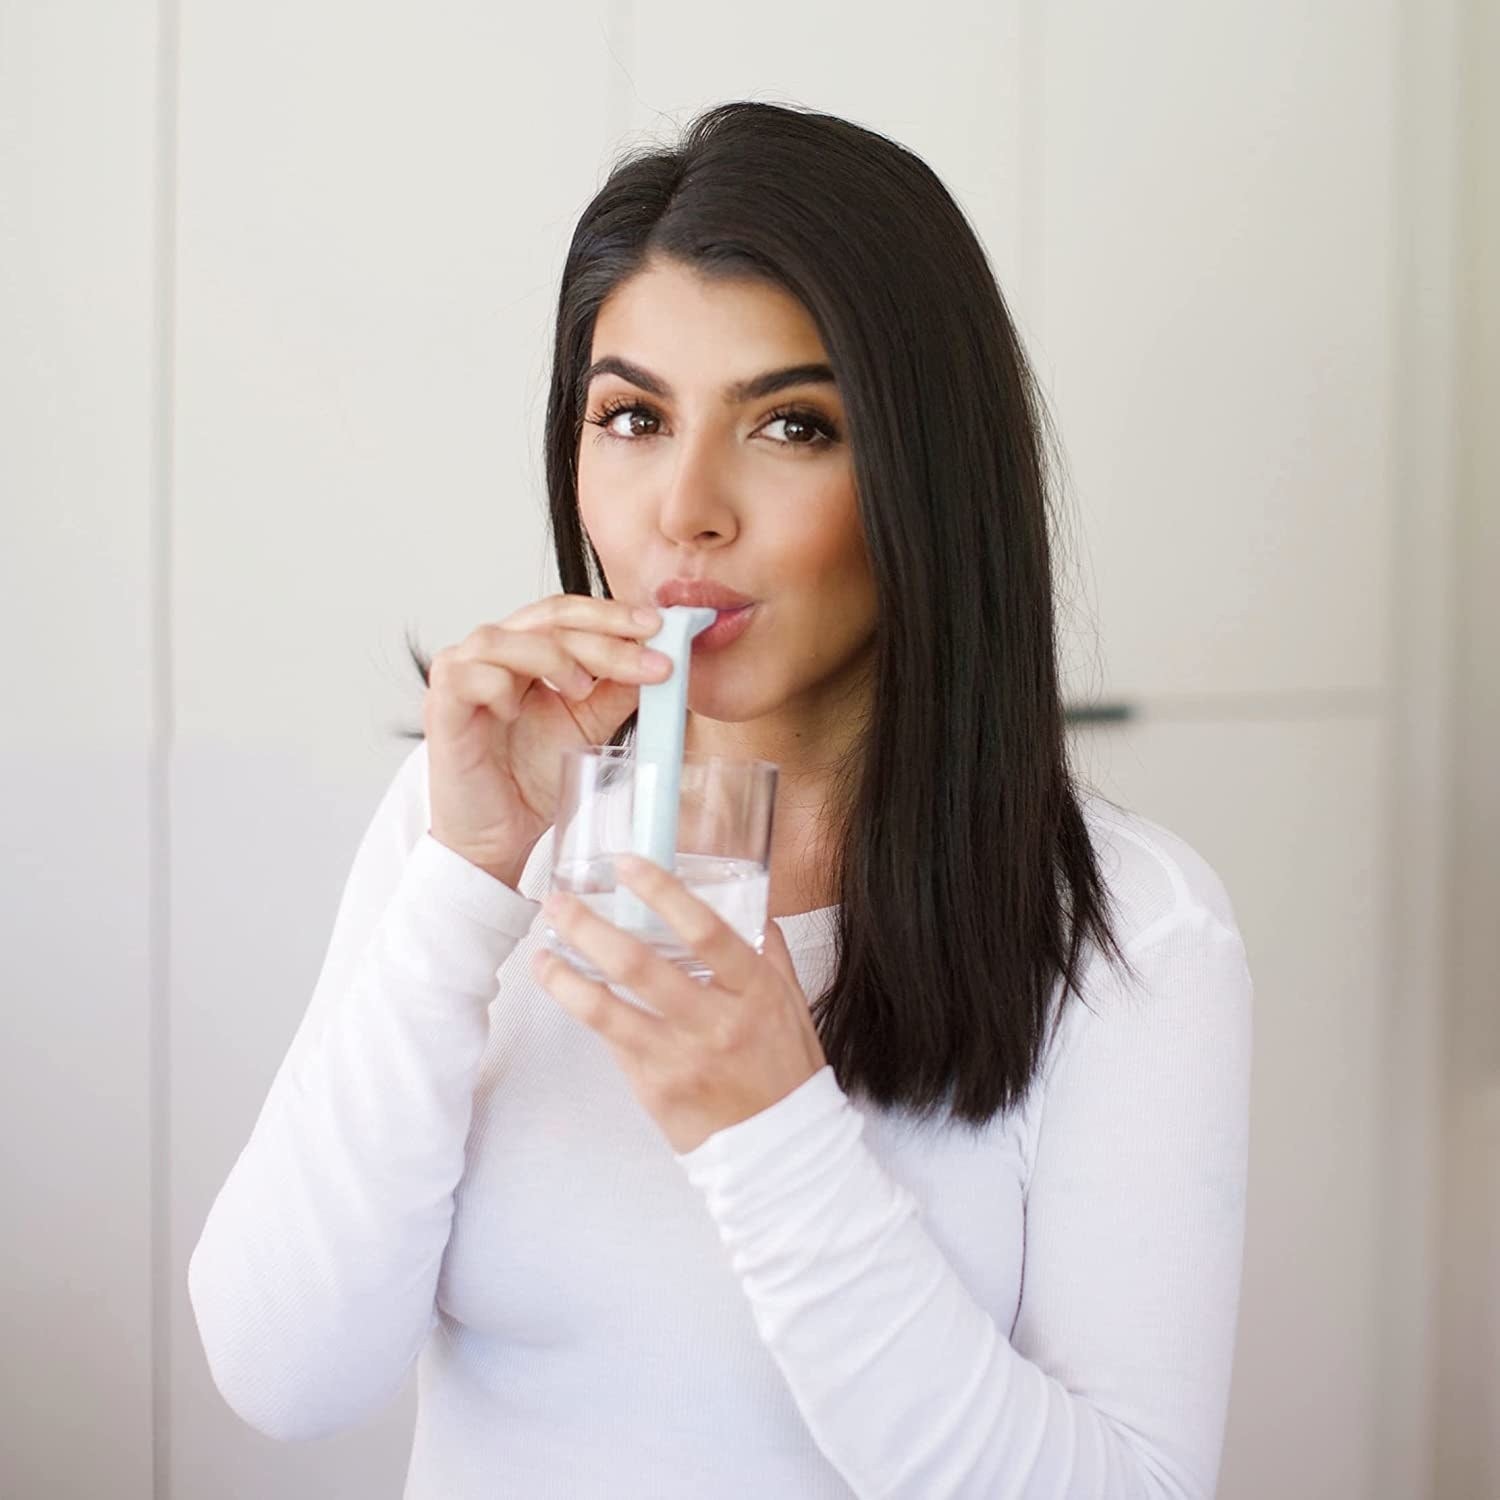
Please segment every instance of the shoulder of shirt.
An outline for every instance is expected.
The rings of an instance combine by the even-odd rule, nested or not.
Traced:
[[[1247,1015],[1252,988],[1243,941],[1225,882],[1205,857],[1183,837],[1151,819],[1088,791],[1079,800],[1111,905],[1113,931],[1128,960],[1136,961],[1158,944],[1177,938],[1222,955],[1212,971],[1228,985],[1221,993],[1195,988],[1191,1003],[1212,1007],[1219,993],[1231,1003],[1220,1014]],[[1070,993],[1063,1008],[1065,1017],[1050,1035],[1023,1111],[1025,1154],[1028,1176],[1040,1115],[1061,1059],[1089,1034],[1139,1022],[1150,1025],[1164,1000],[1168,1014],[1183,1001],[1157,996],[1149,979],[1143,988],[1125,985],[1111,954],[1107,960],[1090,941],[1079,982],[1088,1003]],[[1226,945],[1238,951],[1225,968]],[[1063,1000],[1060,981],[1053,994],[1054,1005]]]
[[[1216,869],[1190,842],[1165,826],[1090,791],[1080,795],[1080,806],[1110,900],[1116,937],[1127,952],[1142,948],[1183,920],[1196,920],[1239,937],[1239,927],[1227,887]]]

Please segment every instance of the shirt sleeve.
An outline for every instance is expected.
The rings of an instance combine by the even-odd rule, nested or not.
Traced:
[[[497,970],[528,928],[540,907],[443,845],[426,832],[424,744],[399,770],[361,841],[345,884],[324,962],[307,1009],[246,1144],[211,1208],[188,1268],[188,1290],[213,1379],[232,1408],[248,1423],[278,1439],[324,1436],[368,1416],[396,1395],[435,1321],[435,1287],[451,1224],[454,1188],[462,1176],[473,1089],[488,1038],[488,1005],[498,991]]]
[[[1071,996],[1042,1072],[1026,1198],[1023,1293],[1010,1338],[973,1298],[922,1225],[915,1197],[889,1176],[861,1140],[863,1121],[826,1067],[778,1103],[677,1157],[704,1197],[757,1322],[819,1447],[862,1500],[1207,1500],[1215,1491],[1226,1419],[1241,1274],[1247,1169],[1252,986],[1241,937],[1202,908],[1187,909],[1141,937],[1150,941],[1131,951],[1142,984],[1113,982],[1084,1006]]]

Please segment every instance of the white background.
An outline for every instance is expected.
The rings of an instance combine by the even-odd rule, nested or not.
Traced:
[[[1133,718],[1073,731],[1080,770],[1104,790],[1188,838],[1225,878],[1246,936],[1257,995],[1250,1217],[1239,1345],[1221,1493],[1228,1500],[1463,1500],[1500,1491],[1491,1431],[1500,1401],[1499,983],[1500,765],[1500,449],[1491,415],[1500,396],[1500,24],[1484,0],[1273,0],[1115,7],[1064,0],[814,3],[778,11],[676,0],[586,0],[563,7],[0,2],[0,620],[4,626],[0,921],[0,1491],[16,1498],[395,1500],[406,1468],[412,1393],[362,1430],[310,1445],[277,1445],[237,1421],[212,1388],[185,1294],[185,1261],[308,999],[355,844],[421,717],[404,631],[433,650],[557,587],[545,541],[540,441],[555,289],[571,228],[620,148],[670,136],[699,106],[738,95],[808,104],[886,131],[927,157],[979,230],[1052,405],[1069,465],[1060,558],[1071,701],[1124,702]]]

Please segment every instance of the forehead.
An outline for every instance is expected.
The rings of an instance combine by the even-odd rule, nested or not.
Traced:
[[[730,374],[752,374],[771,364],[827,358],[815,324],[803,304],[783,288],[757,277],[713,277],[676,262],[653,260],[614,289],[598,311],[594,328],[591,360],[606,354],[622,355],[671,377],[674,370],[688,377],[696,368],[708,371],[717,382]]]

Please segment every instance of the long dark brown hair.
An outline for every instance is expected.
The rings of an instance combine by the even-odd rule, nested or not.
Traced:
[[[610,596],[599,559],[580,522],[575,469],[596,316],[604,299],[651,257],[672,259],[708,276],[760,277],[798,297],[818,326],[844,402],[865,541],[878,594],[869,720],[840,772],[826,817],[837,832],[837,971],[811,1007],[824,1050],[842,1087],[879,1105],[981,1125],[1024,1095],[1070,990],[1080,998],[1089,940],[1127,968],[1068,759],[1055,644],[1047,412],[983,248],[958,205],[922,159],[887,137],[832,115],[767,103],[736,100],[703,111],[671,149],[652,147],[622,155],[576,225],[561,277],[545,435],[551,530],[562,591]],[[425,684],[431,662],[408,641]],[[633,714],[609,743],[631,740]]]

